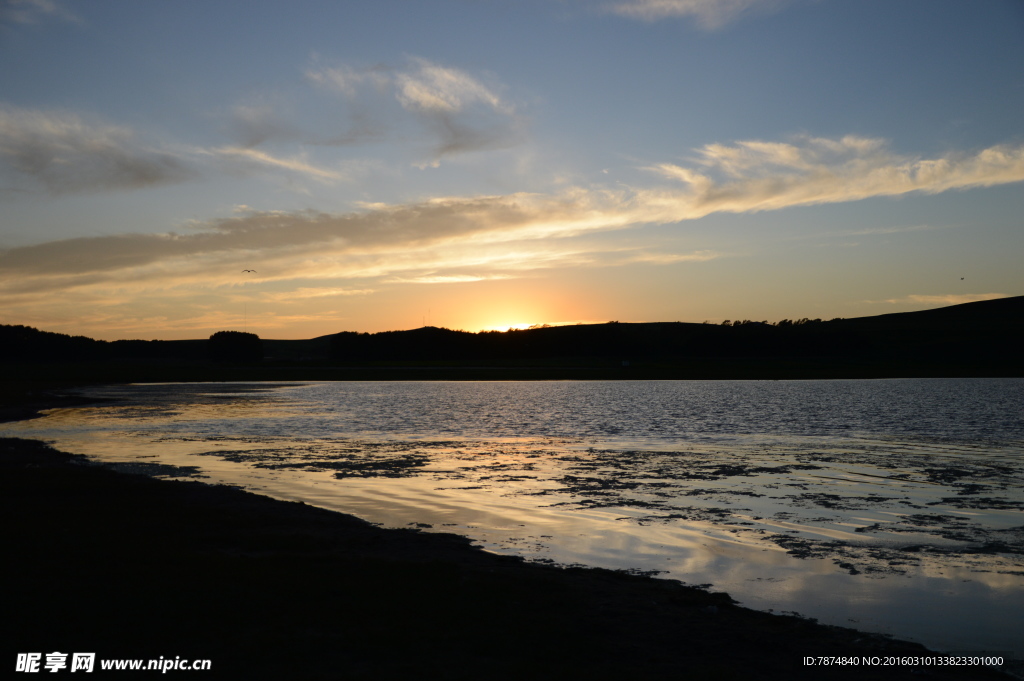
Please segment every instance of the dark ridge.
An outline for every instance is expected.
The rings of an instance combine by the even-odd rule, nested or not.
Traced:
[[[841,320],[849,324],[864,324],[890,326],[912,325],[919,324],[933,326],[952,326],[970,323],[1009,325],[1019,328],[1024,327],[1024,295],[1004,298],[959,304],[933,309],[909,312],[895,313]]]
[[[901,360],[909,357],[939,361],[967,361],[973,358],[1018,360],[1024,326],[1024,296],[977,302],[924,311],[825,321],[818,319],[783,320],[773,323],[744,320],[719,324],[667,323],[616,323],[534,328],[523,330],[472,333],[433,327],[371,334],[346,331],[329,337],[331,359],[345,363],[384,361],[464,360],[484,361],[586,358],[610,360],[682,360],[700,358],[852,359]]]
[[[305,340],[271,340],[237,332],[220,332],[207,340],[157,341],[123,340],[109,342],[46,332],[23,326],[0,325],[0,363],[92,364],[92,375],[102,369],[107,377],[87,378],[80,368],[67,370],[85,380],[229,380],[243,377],[223,371],[249,366],[248,377],[293,380],[304,378],[380,380],[390,378],[445,378],[438,370],[475,369],[476,373],[448,375],[453,378],[799,378],[913,376],[1024,376],[1024,295],[922,311],[833,320],[728,321],[721,324],[671,322],[590,324],[475,333],[436,327],[374,333],[347,331]],[[431,374],[394,374],[398,367],[435,372]],[[217,348],[218,339],[226,333],[236,345]],[[610,375],[609,370],[628,367],[631,375]],[[253,341],[248,349],[238,344],[243,337]],[[349,369],[363,372],[358,376],[341,375]]]

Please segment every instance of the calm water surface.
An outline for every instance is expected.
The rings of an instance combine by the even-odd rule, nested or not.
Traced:
[[[39,420],[0,425],[3,435],[41,438],[118,467],[165,477],[197,477],[348,512],[387,526],[413,526],[468,535],[490,550],[515,553],[535,560],[660,572],[662,576],[725,591],[748,607],[801,613],[825,622],[892,634],[944,650],[1024,654],[1024,379],[911,379],[871,381],[416,382],[176,384],[117,386],[87,392],[106,401],[95,406],[53,410]]]

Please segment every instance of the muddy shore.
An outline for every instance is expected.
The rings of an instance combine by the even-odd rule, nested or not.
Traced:
[[[381,529],[349,516],[199,482],[165,481],[117,472],[31,440],[0,439],[2,525],[11,576],[3,615],[8,664],[21,652],[96,652],[98,658],[187,658],[213,661],[203,678],[274,679],[464,678],[899,679],[970,679],[1009,678],[993,670],[974,668],[836,666],[809,668],[802,663],[806,656],[898,657],[927,655],[920,645],[734,606],[729,597],[669,581],[603,570],[545,566],[483,552],[459,536]],[[95,672],[130,678],[129,672]]]

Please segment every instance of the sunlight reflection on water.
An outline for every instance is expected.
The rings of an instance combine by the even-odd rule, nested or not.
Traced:
[[[1024,422],[1024,380],[638,382],[183,384],[112,386],[88,391],[109,401],[95,406],[54,410],[38,420],[2,425],[3,434],[48,439],[61,449],[160,476],[195,476],[346,512],[389,526],[423,525],[469,536],[490,550],[516,553],[537,560],[648,570],[690,583],[710,583],[751,607],[799,612],[826,622],[890,633],[942,649],[1023,652],[1014,623],[1024,609]]]

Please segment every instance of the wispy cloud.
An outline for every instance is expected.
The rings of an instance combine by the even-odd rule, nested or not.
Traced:
[[[279,292],[262,292],[258,293],[258,299],[265,302],[280,303],[296,302],[316,298],[322,298],[356,296],[361,296],[373,294],[375,289],[348,289],[328,286],[323,288],[309,287],[300,287],[289,291]]]
[[[416,277],[403,278],[399,277],[388,280],[388,283],[436,284],[468,283],[489,280],[500,280],[510,278],[510,275],[504,274],[480,275],[458,274],[450,275],[427,275]]]
[[[0,179],[8,190],[41,191],[55,195],[90,193],[117,190],[131,190],[177,183],[223,173],[299,176],[323,183],[350,181],[358,161],[349,161],[344,166],[328,167],[315,164],[304,150],[287,156],[248,146],[228,145],[207,148],[190,146],[147,143],[134,129],[124,126],[88,120],[74,113],[36,110],[0,105]]]
[[[339,257],[352,258],[401,250],[409,252],[454,241],[476,245],[557,235],[573,229],[590,214],[580,202],[522,194],[509,196],[437,199],[415,204],[380,207],[363,212],[336,214],[312,212],[253,212],[209,222],[189,234],[137,234],[71,239],[12,249],[0,254],[0,276],[7,287],[25,287],[29,276],[54,277],[53,286],[73,285],[79,277],[86,284],[92,276],[168,277],[221,263],[206,275],[211,284],[235,280],[238,271],[260,260],[298,259],[308,261],[309,267],[285,271],[272,263],[259,265],[261,277],[295,276],[297,272],[343,271]]]
[[[306,77],[312,82],[318,85],[352,97],[356,96],[358,92],[364,85],[371,84],[379,91],[389,90],[393,85],[395,76],[391,67],[380,65],[360,69],[343,64],[328,67],[319,64],[319,60],[314,60],[315,64],[306,71]]]
[[[464,71],[448,67],[444,67],[421,58],[412,58],[412,69],[396,73],[397,98],[404,108],[415,111],[458,113],[478,104],[498,112],[510,114],[514,112],[511,106],[503,102],[497,94]]]
[[[507,148],[521,141],[525,123],[514,106],[500,95],[498,85],[489,84],[461,69],[441,65],[419,57],[411,57],[405,67],[397,68],[381,65],[360,69],[347,65],[325,66],[317,62],[306,73],[309,82],[357,102],[367,87],[375,95],[384,94],[403,111],[428,129],[434,139],[432,154],[435,160],[454,154],[489,149]],[[340,138],[344,142],[361,141],[371,136],[380,138],[382,132],[379,122],[369,126],[368,121],[380,118],[364,113],[360,114],[353,129]]]
[[[645,263],[661,265],[665,265],[686,262],[705,262],[723,257],[723,254],[709,250],[702,250],[689,253],[666,253],[650,252],[638,253],[627,258],[624,263]]]
[[[0,171],[8,180],[16,183],[26,181],[53,194],[77,193],[116,189],[131,189],[183,181],[195,174],[179,156],[145,145],[130,128],[86,121],[74,114],[31,110],[0,106]]]
[[[694,19],[701,27],[710,30],[717,29],[754,11],[773,11],[785,4],[785,0],[626,0],[605,6],[609,11],[627,17],[648,21],[682,17]]]
[[[565,237],[647,223],[669,223],[699,218],[714,212],[750,212],[919,192],[931,193],[1024,180],[1024,147],[992,147],[972,155],[924,160],[897,159],[877,142],[845,138],[839,141],[810,139],[805,146],[743,142],[730,147],[711,145],[699,151],[700,171],[667,164],[654,168],[663,176],[683,181],[683,186],[619,190],[573,188],[555,196],[523,193],[498,196],[437,198],[419,203],[392,205],[374,204],[359,212],[336,214],[316,212],[249,212],[208,222],[189,234],[134,234],[66,240],[13,249],[0,255],[0,274],[23,276],[77,276],[126,270],[181,258],[191,260],[198,256],[230,261],[239,253],[307,253],[320,259],[332,253],[365,254],[397,249],[415,250],[456,241],[469,245]],[[723,168],[726,179],[715,180],[708,171]],[[843,152],[836,158],[822,158],[821,149]]]
[[[81,21],[79,17],[54,0],[0,0],[0,26],[7,24],[35,24],[47,19],[58,19],[77,23]]]
[[[191,263],[198,257],[233,263],[237,253],[300,256],[304,254],[316,259],[389,252],[395,249],[412,251],[457,242],[466,246],[570,237],[591,232],[620,229],[646,223],[670,223],[699,218],[715,212],[752,212],[920,192],[929,193],[1024,181],[1024,147],[997,146],[972,154],[933,159],[906,160],[887,153],[879,141],[846,138],[838,141],[811,139],[804,145],[742,142],[732,146],[710,145],[698,153],[699,170],[666,164],[653,168],[664,177],[682,181],[683,187],[625,189],[575,188],[553,195],[519,193],[499,196],[442,197],[405,205],[369,204],[364,211],[337,214],[312,211],[288,212],[243,212],[233,217],[201,223],[187,234],[133,234],[65,240],[12,249],[0,255],[0,274],[7,277],[103,275],[183,259]],[[716,180],[710,171],[722,168],[724,177]],[[299,169],[316,171],[294,162]],[[825,157],[822,150],[839,155]]]
[[[870,228],[866,228],[854,230],[849,230],[838,233],[834,235],[843,237],[850,236],[869,236],[886,235],[915,232],[933,231],[940,228],[932,225],[921,224],[919,225],[910,225]]]
[[[253,103],[239,104],[233,107],[228,114],[226,127],[235,138],[239,140],[241,146],[251,148],[259,145],[273,138],[289,138],[294,139],[298,137],[298,131],[292,127],[279,112],[272,102],[258,101]]]
[[[678,223],[718,212],[752,212],[914,193],[931,193],[1024,181],[1024,146],[996,146],[976,152],[926,159],[897,156],[880,140],[849,137],[837,140],[802,138],[786,143],[746,142],[701,147],[689,165],[662,164],[651,168],[666,181],[661,186],[641,188],[574,187],[559,193],[437,198],[405,204],[367,204],[362,210],[345,213],[243,210],[232,217],[198,223],[187,233],[135,234],[69,239],[0,251],[0,291],[9,309],[30,310],[52,305],[53,291],[61,291],[61,300],[123,300],[153,296],[197,296],[197,292],[229,291],[256,283],[238,274],[244,269],[257,269],[260,284],[300,291],[299,297],[314,298],[313,290],[326,290],[325,296],[376,289],[391,283],[451,283],[526,274],[552,268],[616,266],[639,262],[665,265],[710,260],[724,254],[705,250],[686,253],[658,253],[654,248],[612,249],[598,243],[588,246],[573,237],[655,223]],[[909,302],[945,304],[998,297],[1003,294],[979,294],[968,296],[915,296]]]
[[[1007,293],[981,293],[979,294],[954,294],[922,295],[912,294],[901,298],[867,301],[863,302],[873,304],[895,304],[904,305],[908,304],[944,306],[998,299],[1010,297]]]
[[[663,205],[666,214],[692,218],[717,212],[753,212],[797,206],[855,201],[873,197],[894,196],[916,192],[931,193],[1024,181],[1024,146],[999,145],[971,154],[958,153],[930,159],[908,157],[890,152],[884,140],[849,136],[837,140],[802,136],[792,143],[744,141],[729,145],[711,144],[698,150],[694,168],[664,163],[648,169],[683,184],[688,188],[685,192],[644,191],[640,195],[649,206]]]
[[[340,171],[319,167],[311,164],[306,156],[302,154],[287,158],[277,157],[263,151],[247,147],[225,146],[206,150],[201,150],[200,153],[207,154],[238,164],[243,167],[256,168],[271,168],[301,174],[316,180],[325,181],[339,181],[349,179],[346,175]]]

